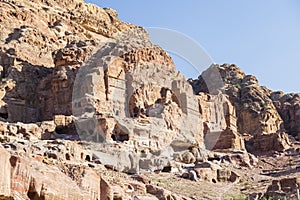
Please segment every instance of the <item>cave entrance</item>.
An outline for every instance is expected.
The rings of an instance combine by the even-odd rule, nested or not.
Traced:
[[[69,126],[58,126],[55,128],[55,132],[58,134],[63,135],[72,135],[76,134],[76,128],[74,123],[71,124],[67,125]]]
[[[0,113],[0,118],[7,119],[8,119],[8,113]]]
[[[117,123],[114,128],[112,136],[111,136],[114,141],[121,142],[128,141],[129,139],[129,133],[118,125]]]

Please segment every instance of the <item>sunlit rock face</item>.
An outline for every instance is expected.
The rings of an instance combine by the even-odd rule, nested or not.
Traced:
[[[47,0],[43,1],[39,0],[31,1],[9,1],[1,2],[0,10],[1,15],[0,52],[0,66],[2,66],[2,77],[14,80],[16,84],[12,90],[6,93],[5,97],[6,109],[5,118],[13,122],[21,121],[26,122],[35,122],[53,118],[53,115],[64,113],[71,115],[71,104],[66,102],[71,102],[72,85],[72,81],[75,77],[76,70],[90,53],[96,43],[104,41],[123,31],[136,28],[136,26],[123,22],[118,19],[115,11],[111,9],[104,9],[91,4],[86,4],[83,0],[57,1]],[[66,77],[64,73],[68,74]]]
[[[203,92],[207,92],[207,86],[205,83],[205,78],[214,76],[210,74],[215,74],[215,69],[216,67],[221,76],[224,84],[218,89],[222,89],[229,96],[230,100],[234,106],[236,111],[238,130],[240,133],[244,133],[252,135],[259,133],[274,133],[282,129],[283,121],[277,111],[274,105],[270,96],[271,95],[271,91],[264,87],[259,85],[257,80],[255,76],[250,75],[246,75],[242,70],[235,65],[223,64],[225,65],[216,65],[210,68],[201,75],[198,80],[192,82],[193,87],[196,93]]]
[[[141,27],[120,21],[116,12],[112,9],[104,9],[80,0],[39,0],[23,1],[7,0],[0,2],[0,179],[0,199],[83,199],[141,199],[190,199],[176,195],[144,177],[136,174],[146,171],[158,173],[165,172],[178,173],[184,178],[194,181],[209,180],[203,183],[235,183],[243,177],[234,170],[246,171],[259,163],[257,158],[248,152],[266,155],[276,151],[276,156],[287,149],[290,156],[297,155],[299,149],[293,148],[293,142],[288,134],[299,135],[300,131],[299,102],[299,94],[284,94],[280,92],[273,92],[260,85],[256,77],[246,74],[235,65],[226,64],[222,65],[213,64],[195,80],[188,80],[176,69],[172,59],[165,50],[151,42],[146,31]],[[269,190],[272,192],[275,186],[280,186],[282,190],[290,184],[296,183],[295,178],[271,183]],[[142,181],[138,183],[127,177],[118,176],[123,172]],[[107,173],[117,173],[117,178],[112,175]]]
[[[284,122],[284,126],[285,130],[295,136],[297,136],[300,132],[300,128],[299,124],[300,120],[300,95],[298,94],[285,94],[282,92],[273,92],[271,95],[273,102]]]
[[[237,120],[234,106],[231,103],[228,96],[223,94],[215,95],[211,95],[203,93],[200,93],[198,98],[199,100],[199,106],[201,114],[203,120],[204,134],[206,147],[209,149],[224,149],[245,150],[244,141],[237,128]]]
[[[73,91],[73,109],[75,117],[78,117],[78,126],[85,136],[90,132],[92,132],[88,139],[125,142],[139,149],[144,149],[154,151],[162,150],[171,144],[175,139],[191,145],[197,145],[203,143],[203,137],[201,131],[202,124],[200,120],[199,105],[191,87],[185,79],[175,68],[172,59],[160,48],[151,44],[146,33],[142,29],[137,32],[128,32],[133,36],[121,35],[122,39],[118,39],[118,43],[112,40],[100,47],[96,52],[78,72]],[[86,130],[88,123],[94,124],[92,130]]]

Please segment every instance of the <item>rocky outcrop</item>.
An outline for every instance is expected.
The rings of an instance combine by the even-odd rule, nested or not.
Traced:
[[[1,147],[0,148],[2,161],[6,164],[1,166],[0,170],[1,172],[1,189],[0,195],[6,198],[12,197],[16,198],[16,197],[24,199],[37,199],[41,198],[46,199],[86,199],[92,197],[95,199],[100,198],[100,177],[95,174],[90,174],[93,172],[87,171],[82,172],[84,174],[80,180],[81,184],[75,184],[72,179],[64,174],[56,167],[43,164],[41,161],[20,156],[11,155]],[[93,180],[98,179],[97,182]],[[53,180],[57,180],[54,183]]]
[[[284,133],[284,126],[290,126],[287,124],[291,124],[290,120],[283,116],[287,116],[286,111],[283,110],[283,98],[281,102],[279,100],[282,95],[274,93],[265,87],[259,85],[258,80],[253,75],[247,75],[235,65],[223,64],[225,65],[214,65],[204,72],[202,74],[197,80],[189,80],[196,94],[203,92],[206,93],[218,91],[222,91],[228,95],[231,103],[236,111],[236,115],[232,114],[231,120],[236,117],[237,125],[236,131],[246,136],[247,140],[252,137],[254,137],[247,144],[248,150],[259,152],[267,152],[275,149],[280,151],[289,148],[290,142],[288,137]],[[229,134],[221,135],[219,139],[221,141],[225,141],[231,138],[236,138],[233,133]],[[220,76],[223,82],[220,84]],[[219,84],[212,85],[215,82]]]
[[[199,110],[196,97],[193,93],[191,86],[187,83],[182,75],[176,71],[173,63],[171,59],[162,49],[151,44],[147,34],[142,30],[135,32],[129,32],[130,37],[127,35],[120,35],[118,42],[112,41],[101,47],[78,72],[73,91],[73,113],[77,119],[77,125],[80,133],[88,133],[91,135],[83,136],[87,139],[114,141],[134,146],[138,150],[146,152],[153,152],[162,150],[167,147],[175,140],[187,143],[191,146],[200,144],[203,140],[201,132],[198,132],[202,125],[199,121]],[[94,125],[91,126],[85,126],[90,123]],[[100,124],[101,129],[97,130]]]
[[[95,40],[87,40],[85,41],[74,41],[66,46],[66,47],[53,52],[53,56],[55,67],[51,74],[50,74],[42,80],[38,86],[38,95],[39,101],[38,106],[39,120],[51,120],[56,115],[65,115],[69,116],[72,115],[72,95],[73,87],[76,76],[78,69],[87,57],[91,55],[94,49],[97,44]]]
[[[172,192],[164,189],[160,187],[151,185],[147,185],[146,188],[148,193],[155,195],[159,200],[173,199],[177,199],[182,200],[187,198],[183,197],[182,197],[175,194],[172,194]]]
[[[31,2],[9,0],[1,3],[1,38],[5,38],[1,42],[4,44],[6,49],[12,48],[14,53],[18,59],[25,60],[34,65],[41,65],[49,67],[53,65],[51,53],[56,50],[64,47],[67,43],[75,40],[98,39],[103,39],[107,37],[113,37],[113,35],[121,31],[137,27],[121,21],[117,19],[117,15],[115,11],[111,9],[103,9],[91,4],[87,4],[82,0],[66,1],[46,0],[48,1],[39,0],[29,1]]]
[[[265,196],[270,196],[280,198],[285,197],[289,197],[293,198],[297,193],[297,189],[299,192],[299,187],[300,181],[299,177],[294,177],[296,178],[285,178],[280,180],[276,180],[272,181],[272,183],[268,188],[266,193]]]
[[[299,104],[300,106],[300,95],[298,94],[285,94],[282,92],[273,92],[271,95],[273,102],[284,122],[284,127],[287,132],[297,137],[300,132],[300,128],[299,125],[300,119],[299,115],[300,109]]]
[[[252,135],[259,133],[274,133],[281,130],[283,122],[275,107],[271,98],[271,91],[266,88],[259,85],[255,76],[247,75],[235,65],[223,64],[225,65],[216,65],[212,66],[201,75],[198,80],[190,81],[196,94],[200,92],[210,92],[205,82],[215,82],[216,77],[215,73],[219,73],[223,80],[223,84],[219,86],[218,90],[223,90],[229,97],[237,112],[237,118],[238,130],[241,134],[246,133]]]
[[[293,145],[298,145],[285,132],[294,135],[299,134],[299,95],[273,92],[258,84],[256,77],[246,74],[235,65],[213,65],[196,80],[187,80],[175,67],[172,59],[165,50],[151,43],[149,36],[143,28],[120,21],[116,12],[112,9],[98,7],[80,0],[41,0],[23,1],[7,0],[0,2],[0,140],[0,199],[182,199],[190,199],[182,195],[182,191],[175,192],[160,186],[163,182],[153,183],[151,177],[154,173],[169,173],[172,177],[190,179],[186,181],[209,184],[240,184],[247,171],[252,169],[256,173],[263,167],[256,157],[246,151],[264,155],[276,151],[274,158]],[[291,179],[272,183],[278,187],[276,190],[286,192],[296,181]],[[294,147],[294,155],[300,150]],[[150,175],[145,177],[138,173],[144,173]],[[270,185],[269,192],[274,191]],[[135,174],[131,178],[127,174]]]
[[[203,120],[203,127],[205,143],[207,149],[226,149],[245,150],[244,142],[243,138],[238,131],[237,126],[237,120],[236,116],[235,109],[232,105],[227,95],[220,94],[218,95],[211,95],[203,93],[200,93],[198,98],[199,100],[199,108],[202,120]]]
[[[277,134],[258,134],[253,137],[247,144],[249,146],[248,150],[250,150],[252,152],[260,153],[264,153],[272,151],[283,151],[289,148],[290,148],[291,144],[288,134],[284,133],[279,133]]]
[[[3,98],[5,97],[7,92],[11,90],[15,87],[15,82],[13,80],[9,79],[1,79],[0,92],[0,118],[1,116],[2,120],[6,120],[8,117],[8,113],[7,104],[4,100]]]
[[[67,96],[71,91],[72,79],[68,80],[64,80],[63,75],[67,71],[72,74],[75,69],[66,65],[75,65],[67,61],[73,59],[77,64],[81,63],[88,54],[90,49],[95,44],[95,40],[102,41],[117,34],[122,31],[137,27],[119,20],[118,21],[116,12],[111,9],[103,9],[91,4],[86,4],[82,1],[43,1],[37,0],[28,2],[24,1],[8,1],[0,2],[1,16],[1,35],[0,64],[3,68],[1,77],[5,78],[7,77],[15,81],[16,85],[13,90],[5,95],[4,101],[7,105],[7,120],[14,122],[20,121],[25,122],[34,122],[49,119],[55,114],[65,113],[70,114],[71,107],[69,102],[71,99]],[[86,40],[91,40],[90,45],[84,45]],[[52,53],[56,51],[55,58],[52,60]],[[62,92],[67,92],[67,95],[60,96]],[[55,77],[43,80],[51,75]],[[54,71],[52,68],[55,65],[57,67]],[[56,97],[53,98],[52,89]],[[52,103],[54,99],[56,102]]]

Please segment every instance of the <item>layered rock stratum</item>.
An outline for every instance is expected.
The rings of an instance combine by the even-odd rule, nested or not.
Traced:
[[[6,0],[0,2],[0,66],[1,71],[0,100],[0,199],[87,200],[128,199],[231,199],[242,197],[258,200],[263,197],[296,198],[299,185],[299,115],[300,103],[299,94],[286,94],[272,91],[260,85],[255,76],[246,74],[234,64],[212,65],[196,79],[187,79],[178,71],[172,59],[164,49],[152,43],[147,32],[141,27],[120,21],[115,10],[86,3],[82,0],[36,0],[24,1]]]

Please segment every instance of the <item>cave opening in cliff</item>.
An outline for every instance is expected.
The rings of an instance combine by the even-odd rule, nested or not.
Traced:
[[[88,155],[86,155],[85,160],[89,162],[91,161],[91,157]]]
[[[27,195],[29,199],[35,200],[42,199],[40,198],[39,197],[39,196],[37,192],[35,191],[31,192],[33,191],[28,191]]]
[[[129,140],[129,136],[128,132],[127,132],[117,124],[116,124],[114,128],[113,133],[111,136],[112,139],[117,142],[122,142],[127,141]]]
[[[71,160],[70,155],[68,152],[65,156],[66,158],[66,160],[70,161]]]
[[[76,132],[76,128],[74,124],[73,123],[66,126],[58,126],[55,128],[55,132],[58,134],[63,135],[74,135]]]
[[[172,166],[165,166],[162,170],[162,172],[169,173],[172,171]]]
[[[140,110],[138,107],[134,107],[133,112],[133,117],[136,117],[134,118],[139,117],[140,111]]]
[[[36,190],[35,186],[35,182],[34,184],[33,179],[31,179],[30,186],[27,193],[28,198],[32,200],[45,200],[45,197],[44,196],[40,196]]]
[[[8,119],[8,113],[0,113],[0,118],[7,119]]]

